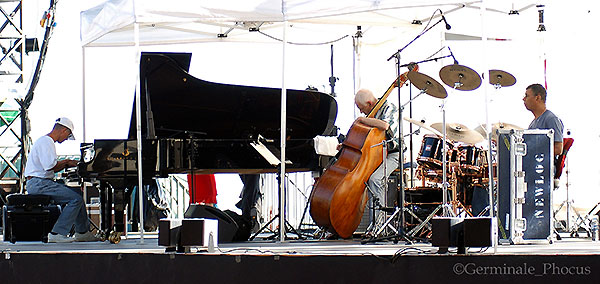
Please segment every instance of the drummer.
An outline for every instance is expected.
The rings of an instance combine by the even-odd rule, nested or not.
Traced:
[[[546,108],[546,97],[547,95],[546,90],[541,84],[532,84],[526,88],[525,95],[523,99],[526,109],[533,113],[534,117],[528,128],[531,129],[554,129],[554,154],[558,155],[562,154],[563,146],[563,129],[564,127],[562,122],[556,115]]]

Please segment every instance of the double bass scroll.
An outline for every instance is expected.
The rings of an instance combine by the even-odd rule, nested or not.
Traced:
[[[373,173],[382,163],[382,147],[371,147],[386,140],[385,131],[364,124],[355,120],[347,135],[346,139],[342,144],[338,160],[326,170],[316,183],[310,197],[310,214],[317,225],[321,226],[343,238],[350,238],[358,226],[362,217],[368,198],[365,184]],[[395,87],[401,87],[408,79],[407,72],[400,75],[390,86],[367,116],[373,118],[382,106]],[[419,66],[413,65],[412,71],[417,71]]]

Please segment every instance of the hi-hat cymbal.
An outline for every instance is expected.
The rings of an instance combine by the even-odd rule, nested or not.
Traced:
[[[512,124],[500,122],[496,123],[492,123],[492,130],[491,134],[492,136],[492,140],[497,140],[497,130],[499,129],[512,130],[510,129],[518,130],[522,130],[523,128],[513,124]],[[484,137],[487,137],[486,128],[485,124],[480,124],[479,126],[475,128],[475,132],[476,131]]]
[[[477,132],[473,130],[471,130],[463,124],[455,123],[446,123],[446,137],[451,140],[471,144],[475,144],[480,142],[484,140],[483,136]],[[433,123],[431,127],[443,133],[443,123]]]
[[[444,87],[434,79],[425,74],[414,71],[410,71],[408,74],[408,77],[411,83],[420,90],[431,96],[438,98],[447,98],[447,93]]]
[[[437,130],[425,124],[424,120],[417,120],[405,117],[403,117],[403,119],[417,126],[425,129],[428,130],[434,134],[440,136],[442,136],[442,134]]]
[[[456,64],[452,64],[444,67],[440,70],[439,75],[443,82],[447,85],[454,89],[468,91],[477,89],[481,84],[481,78],[477,72],[472,69],[468,67]]]
[[[511,74],[507,72],[500,70],[490,70],[489,73],[489,83],[495,86],[507,87],[510,86],[514,85],[516,82],[516,78]]]

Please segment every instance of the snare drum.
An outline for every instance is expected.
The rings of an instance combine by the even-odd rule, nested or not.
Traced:
[[[423,138],[422,145],[417,162],[421,165],[427,168],[434,169],[442,169],[442,153],[443,155],[442,139],[436,135],[426,134]],[[447,142],[447,153],[451,153],[453,148],[452,144]]]

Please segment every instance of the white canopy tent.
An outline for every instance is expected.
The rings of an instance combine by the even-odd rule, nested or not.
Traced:
[[[425,26],[432,15],[438,20],[440,13],[434,13],[438,8],[448,14],[461,10],[467,10],[480,16],[474,18],[471,25],[463,27],[462,33],[476,36],[486,39],[482,28],[484,21],[480,13],[482,1],[463,2],[455,1],[429,1],[425,0],[399,1],[382,0],[378,1],[322,1],[194,1],[190,0],[160,1],[109,0],[102,4],[81,13],[81,41],[83,48],[83,69],[84,139],[88,138],[85,132],[86,117],[85,108],[86,80],[85,76],[86,48],[101,47],[136,46],[136,60],[139,60],[141,46],[171,45],[184,43],[219,42],[252,42],[257,43],[271,41],[266,35],[282,40],[281,76],[282,100],[282,111],[281,160],[285,160],[285,129],[286,51],[287,42],[293,42],[299,34],[302,39],[320,43],[336,39],[340,35],[353,35],[357,26],[382,26],[396,34],[408,33],[410,38],[420,32]],[[504,3],[504,1],[490,1],[498,11],[507,12],[515,7],[530,8],[532,4],[524,3]],[[491,29],[496,38],[506,36],[501,31]],[[280,228],[285,228],[284,215],[280,220]],[[284,240],[285,230],[280,230],[280,240]],[[486,17],[492,19],[495,15],[487,13]],[[280,198],[280,208],[283,208],[283,198]],[[284,196],[283,185],[279,196]],[[285,172],[285,166],[282,162],[281,170]],[[444,42],[441,37],[438,42]],[[138,120],[138,135],[140,125]],[[334,28],[337,32],[331,33]]]
[[[222,28],[234,28],[233,35],[246,33],[253,23],[268,23],[263,28],[286,21],[290,23],[302,23],[348,25],[410,27],[414,20],[426,21],[435,9],[440,9],[447,13],[463,8],[477,9],[481,1],[421,0],[404,1],[384,0],[379,1],[369,0],[341,1],[332,0],[322,1],[281,1],[203,1],[179,0],[166,2],[157,1],[112,0],[81,13],[81,41],[84,46],[98,46],[133,45],[133,24],[140,24],[140,45],[167,44],[213,40]]]

